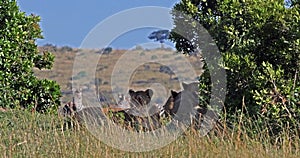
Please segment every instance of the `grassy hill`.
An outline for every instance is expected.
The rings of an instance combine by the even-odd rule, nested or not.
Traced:
[[[96,89],[103,94],[107,94],[112,93],[113,90],[126,91],[124,88],[130,88],[139,90],[153,87],[161,86],[165,87],[164,93],[168,96],[171,89],[176,90],[181,90],[179,79],[190,80],[195,80],[195,76],[192,78],[188,78],[193,70],[197,76],[201,75],[203,63],[201,62],[200,57],[190,57],[177,53],[170,49],[160,49],[146,50],[142,49],[130,50],[114,50],[109,53],[104,53],[100,50],[76,49],[78,48],[46,46],[38,48],[42,51],[49,50],[55,55],[55,60],[53,68],[50,70],[36,70],[35,73],[39,78],[47,78],[57,81],[61,87],[63,93],[62,102],[64,103],[70,99],[72,87],[72,75],[74,72],[73,79],[73,83],[81,83],[83,90]],[[163,66],[171,67],[177,72],[172,75],[159,70]],[[77,58],[83,59],[83,64],[78,68],[74,68],[74,60]],[[86,71],[94,68],[96,72],[90,71],[92,72]],[[99,81],[97,87],[95,84],[95,79]],[[188,63],[192,65],[192,67],[188,67]],[[130,73],[129,68],[134,71]],[[158,90],[155,92],[159,93],[162,91]],[[93,63],[97,63],[96,68]],[[133,67],[135,63],[138,67]],[[92,73],[96,73],[94,78]],[[113,77],[113,75],[118,75],[117,77]]]

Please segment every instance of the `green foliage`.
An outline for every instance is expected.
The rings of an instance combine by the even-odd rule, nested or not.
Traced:
[[[44,51],[42,55],[35,56],[37,57],[34,59],[34,63],[35,67],[39,68],[40,70],[44,68],[47,69],[51,69],[53,65],[54,59],[54,55],[49,52],[46,51],[45,53]]]
[[[152,55],[151,58],[151,60],[155,60],[159,58],[155,55]]]
[[[70,52],[74,50],[69,46],[63,46],[62,48],[61,46],[61,51],[64,52]]]
[[[204,70],[203,74],[199,77],[199,103],[202,108],[208,108],[211,97],[211,83],[210,72],[207,67],[207,64],[204,65]]]
[[[116,112],[110,111],[109,110],[108,115],[109,118],[117,123],[122,124],[120,125],[125,125],[125,116],[123,112]]]
[[[40,69],[46,68],[48,69],[52,67],[54,57],[51,53],[47,52],[40,54],[35,43],[36,38],[42,38],[41,34],[41,30],[38,23],[41,18],[32,14],[28,16],[23,12],[20,11],[15,0],[4,0],[0,2],[0,86],[0,107],[8,107],[13,108],[20,107],[31,110],[35,110],[39,112],[44,112],[54,110],[59,105],[60,89],[58,85],[54,81],[46,80],[40,80],[35,77],[33,71],[33,67],[36,67]]]
[[[255,73],[254,80],[256,86],[256,89],[252,91],[253,97],[257,105],[260,105],[260,113],[265,120],[266,123],[271,127],[270,132],[271,135],[280,135],[282,131],[282,128],[286,129],[290,133],[295,135],[297,131],[292,129],[297,129],[300,125],[300,110],[299,93],[300,87],[299,83],[300,82],[296,83],[296,78],[291,78],[285,79],[285,74],[283,69],[276,69],[269,63],[262,62],[262,68],[263,66],[262,72],[258,71]]]
[[[218,0],[199,0],[195,1],[189,0],[183,0],[174,6],[174,10],[185,13],[206,28],[215,41],[223,57],[224,64],[223,66],[227,72],[227,95],[225,103],[225,109],[230,118],[236,119],[236,114],[247,113],[249,117],[262,126],[266,126],[270,135],[278,135],[286,128],[291,129],[295,129],[299,128],[299,118],[300,114],[299,93],[300,85],[299,81],[300,55],[300,35],[299,30],[300,26],[300,7],[298,1],[293,1],[289,7],[285,3],[283,0],[270,1],[264,1],[256,0],[252,1]],[[183,16],[179,16],[173,11],[174,16],[175,26],[171,35],[171,40],[175,42],[178,50],[189,54],[193,52],[196,47],[200,45],[199,37],[202,37],[197,31],[192,22],[188,21],[182,23]],[[174,31],[179,29],[183,23],[189,30],[189,41]],[[205,83],[207,75],[201,79]]]
[[[136,45],[135,50],[143,50],[144,48],[140,45]]]
[[[142,52],[138,55],[142,56],[145,56],[145,52]]]
[[[103,54],[110,54],[112,51],[113,50],[112,47],[107,47],[103,49]]]
[[[81,72],[77,73],[78,74],[71,79],[73,80],[77,80],[83,78],[87,76],[87,72],[83,71],[79,71]]]

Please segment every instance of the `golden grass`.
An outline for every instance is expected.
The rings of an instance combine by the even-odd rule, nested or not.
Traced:
[[[228,131],[224,131],[212,132],[208,135],[201,138],[196,130],[188,130],[174,141],[163,147],[152,151],[144,152],[128,152],[113,148],[95,137],[85,127],[66,129],[64,121],[55,115],[48,115],[34,114],[18,110],[10,111],[0,111],[0,157],[98,157],[179,157],[253,157],[257,158],[264,157],[300,157],[299,144],[299,139],[292,140],[287,137],[288,134],[283,134],[281,144],[272,145],[272,138],[268,137],[263,131],[255,136],[254,138],[240,133],[245,133],[247,127],[239,128],[240,130],[232,132]],[[81,51],[74,48],[72,52],[53,52],[55,56],[55,62],[52,70],[35,71],[36,75],[41,78],[46,78],[54,80],[60,84],[62,91],[71,91],[70,80],[72,74],[75,53]],[[177,89],[179,83],[175,81],[169,80],[169,75],[156,72],[160,65],[154,62],[149,64],[150,70],[146,74],[143,66],[138,67],[132,77],[132,81],[155,81],[172,87],[168,88]],[[111,54],[102,56],[101,62],[98,63],[96,77],[101,78],[103,82],[109,83],[100,85],[101,90],[110,90],[110,72],[114,69],[114,64],[126,50],[114,50]],[[201,75],[201,63],[199,64],[197,60],[193,58],[189,58],[190,62],[198,67],[197,72]],[[62,97],[62,103],[67,101],[71,98],[70,94]],[[143,57],[145,53],[154,53],[141,50],[132,50],[135,51],[141,51],[139,57]],[[130,86],[133,88],[138,88],[142,85],[132,82]],[[89,53],[95,54],[96,50],[84,50]],[[154,50],[159,52],[154,52],[163,54],[166,52],[159,50]],[[92,60],[93,56],[88,56],[86,60]]]
[[[195,130],[188,130],[174,141],[162,148],[146,152],[126,152],[109,146],[97,139],[84,127],[68,129],[64,126],[63,120],[54,115],[44,115],[14,110],[15,111],[0,112],[0,139],[0,157],[257,157],[255,158],[264,157],[299,157],[299,141],[292,146],[290,141],[282,143],[280,148],[271,144],[267,138],[262,139],[258,137],[250,139],[248,136],[239,136],[237,132],[229,134],[225,137],[218,136],[212,133],[204,137],[200,137]]]

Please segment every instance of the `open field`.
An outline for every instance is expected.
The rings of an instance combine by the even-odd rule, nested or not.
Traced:
[[[136,153],[132,152],[127,152],[112,148],[97,139],[84,127],[75,129],[63,130],[63,120],[53,115],[41,115],[22,111],[14,110],[15,111],[0,112],[0,140],[0,157],[86,157],[254,157],[258,158],[273,157],[300,157],[299,145],[293,148],[289,142],[285,142],[283,147],[279,148],[270,144],[268,138],[255,138],[251,139],[246,136],[239,136],[237,131],[224,137],[220,135],[213,135],[201,137],[196,133],[189,130],[183,135],[177,138],[175,141],[164,147],[156,150],[145,152]]]

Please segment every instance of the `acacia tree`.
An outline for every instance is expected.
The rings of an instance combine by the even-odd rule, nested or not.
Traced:
[[[228,115],[232,117],[237,113],[245,112],[260,124],[267,124],[270,134],[278,135],[286,127],[299,127],[300,113],[300,103],[299,99],[300,85],[299,79],[300,57],[300,35],[299,31],[300,25],[300,8],[298,0],[291,1],[290,5],[286,5],[285,0],[267,1],[261,1],[257,0],[249,1],[223,0],[181,0],[181,2],[175,5],[173,9],[174,21],[175,26],[173,30],[182,25],[182,17],[175,14],[177,12],[181,12],[189,16],[206,28],[215,41],[222,55],[227,75],[227,95],[225,103],[225,108]],[[174,31],[171,32],[170,39],[176,44],[176,48],[187,53],[193,52],[199,42],[199,34],[194,30],[193,23],[185,22],[184,25],[189,28],[190,36],[190,41]],[[207,83],[209,75],[205,75],[201,80]]]
[[[59,86],[56,82],[46,79],[40,80],[34,76],[33,69],[35,67],[39,69],[45,68],[50,69],[53,63],[54,57],[50,52],[39,53],[35,40],[38,38],[42,38],[41,34],[41,30],[38,23],[41,18],[32,14],[28,16],[23,12],[20,11],[15,0],[1,0],[0,3],[0,107],[5,107],[14,108],[19,107],[32,110],[35,110],[39,112],[44,112],[48,110],[54,110],[60,103],[59,98],[61,95]]]
[[[161,44],[161,48],[163,48],[163,43],[166,42],[164,41],[168,39],[170,31],[169,33],[169,30],[157,30],[159,31],[155,31],[151,33],[148,37],[150,39],[155,41],[159,41]]]

